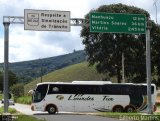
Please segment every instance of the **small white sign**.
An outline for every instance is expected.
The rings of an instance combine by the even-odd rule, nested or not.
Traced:
[[[27,30],[44,31],[65,31],[69,32],[70,30],[70,11],[63,11],[47,10],[37,10],[25,9],[24,12],[24,29]]]

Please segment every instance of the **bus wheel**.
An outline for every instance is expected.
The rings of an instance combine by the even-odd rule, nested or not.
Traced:
[[[47,108],[48,113],[51,114],[55,114],[57,110],[56,106],[52,105],[48,105]]]
[[[127,105],[129,106],[126,106],[124,110],[126,111],[124,112],[135,112],[136,108],[133,106],[131,105]]]
[[[112,110],[114,112],[123,112],[124,111],[123,106],[119,105],[117,105],[113,107]]]

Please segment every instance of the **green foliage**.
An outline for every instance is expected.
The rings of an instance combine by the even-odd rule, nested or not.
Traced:
[[[18,78],[17,78],[16,74],[11,71],[9,71],[8,74],[9,80],[8,78],[9,82],[9,87],[13,86],[12,85],[17,83],[18,82]],[[0,73],[0,91],[4,90],[3,89],[3,78],[4,74],[1,70]]]
[[[3,74],[1,70],[0,72],[0,91],[4,90],[3,89]]]
[[[9,87],[12,86],[12,85],[17,83],[18,82],[18,78],[15,73],[10,70],[9,73]]]
[[[15,97],[19,97],[24,95],[24,85],[19,83],[14,85],[10,88],[11,93],[12,92],[14,96]]]
[[[48,74],[43,76],[43,82],[58,82],[56,81],[63,82],[70,82],[76,80],[103,80],[104,77],[106,77],[102,74],[97,73],[96,69],[93,67],[88,67],[88,63],[87,62],[84,62],[70,66],[66,67],[67,68],[60,69]],[[26,93],[30,90],[35,88],[36,84],[41,82],[41,78],[39,78],[25,85],[25,93]]]
[[[14,114],[18,112],[13,108],[9,108],[8,111],[9,113]],[[0,107],[0,113],[1,115],[4,111],[4,106]]]
[[[32,98],[31,96],[20,96],[22,97],[17,97],[16,99],[16,103],[27,104],[31,104]]]
[[[45,121],[47,120],[39,119],[38,119],[32,116],[23,115],[19,115],[18,117],[19,118],[15,120],[18,121]]]
[[[3,94],[0,94],[0,100],[2,100],[3,96]]]
[[[128,78],[128,82],[146,82],[146,64],[145,66],[146,60],[145,35],[136,34],[136,35],[132,34],[106,33],[93,33],[89,32],[89,26],[83,26],[83,28],[81,32],[81,37],[83,37],[83,44],[85,45],[85,49],[88,56],[88,60],[91,66],[92,65],[96,65],[96,68],[99,73],[108,73],[108,77],[106,78],[117,76],[118,83],[119,82],[121,82],[122,76],[122,66],[121,62],[122,58],[122,53],[124,53],[125,61],[125,76],[127,80]],[[158,61],[159,59],[160,61],[160,56],[157,55],[160,54],[160,49],[157,48],[160,46],[160,30],[157,25],[156,25],[152,21],[153,26],[151,30],[151,40],[152,59],[151,59],[153,63],[152,66],[152,74],[156,74],[159,75],[157,79],[153,79],[157,81],[160,76],[160,65]],[[90,11],[92,12],[96,12],[117,13],[138,14],[145,14],[148,19],[150,16],[148,12],[142,9],[131,6],[129,6],[121,4],[113,4],[111,5],[104,5],[95,10]],[[85,17],[86,20],[90,19],[89,18],[89,12]]]

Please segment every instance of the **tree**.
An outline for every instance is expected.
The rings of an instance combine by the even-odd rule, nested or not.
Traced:
[[[3,74],[0,70],[0,91],[2,91],[3,87]]]
[[[18,78],[17,78],[16,74],[11,71],[9,71],[8,75],[9,73],[9,87],[17,83],[18,82]]]
[[[8,74],[9,78],[8,81],[9,79],[9,87],[12,86],[12,85],[17,83],[18,82],[18,78],[17,78],[16,74],[11,71],[10,70]],[[3,79],[4,73],[0,71],[0,91],[3,91],[3,85],[4,77]]]
[[[153,81],[154,82],[159,85],[160,85],[160,55],[159,57],[160,53],[160,48],[159,50],[160,44],[160,26],[153,23],[152,23],[151,38],[152,46],[151,44],[151,48],[152,54],[151,52],[152,58],[152,62],[151,60],[152,64],[152,73],[153,71],[152,75]],[[154,72],[153,70],[154,68]]]
[[[81,33],[81,37],[83,38],[83,43],[85,46],[85,50],[88,56],[88,60],[90,65],[96,65],[96,68],[99,73],[104,73],[108,75],[109,77],[116,76],[119,83],[120,83],[122,78],[121,74],[122,70],[121,61],[122,57],[122,53],[124,53],[125,59],[125,75],[129,80],[127,81],[138,82],[145,82],[146,80],[146,70],[145,72],[146,67],[145,62],[146,62],[145,58],[145,35],[143,34],[128,34],[106,33],[93,33],[89,32],[89,26],[83,26]],[[90,12],[97,12],[116,13],[120,13],[139,14],[145,14],[146,18],[150,18],[150,16],[148,12],[142,9],[131,6],[129,6],[121,4],[114,4],[110,5],[104,5],[95,10],[91,10]],[[152,39],[156,40],[157,41],[160,37],[158,34],[159,31],[156,25],[152,21],[153,27],[151,33]],[[89,20],[89,12],[85,17],[86,20]],[[155,66],[152,66],[152,72],[155,68]],[[158,53],[157,50],[153,50]]]

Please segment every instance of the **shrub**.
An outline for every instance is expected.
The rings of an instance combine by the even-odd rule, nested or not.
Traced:
[[[32,100],[32,97],[30,96],[24,96],[16,98],[16,100],[14,100],[18,103],[25,104],[31,104]]]
[[[24,95],[24,85],[19,83],[20,84],[14,84],[10,89],[14,96],[15,97],[19,97]]]

